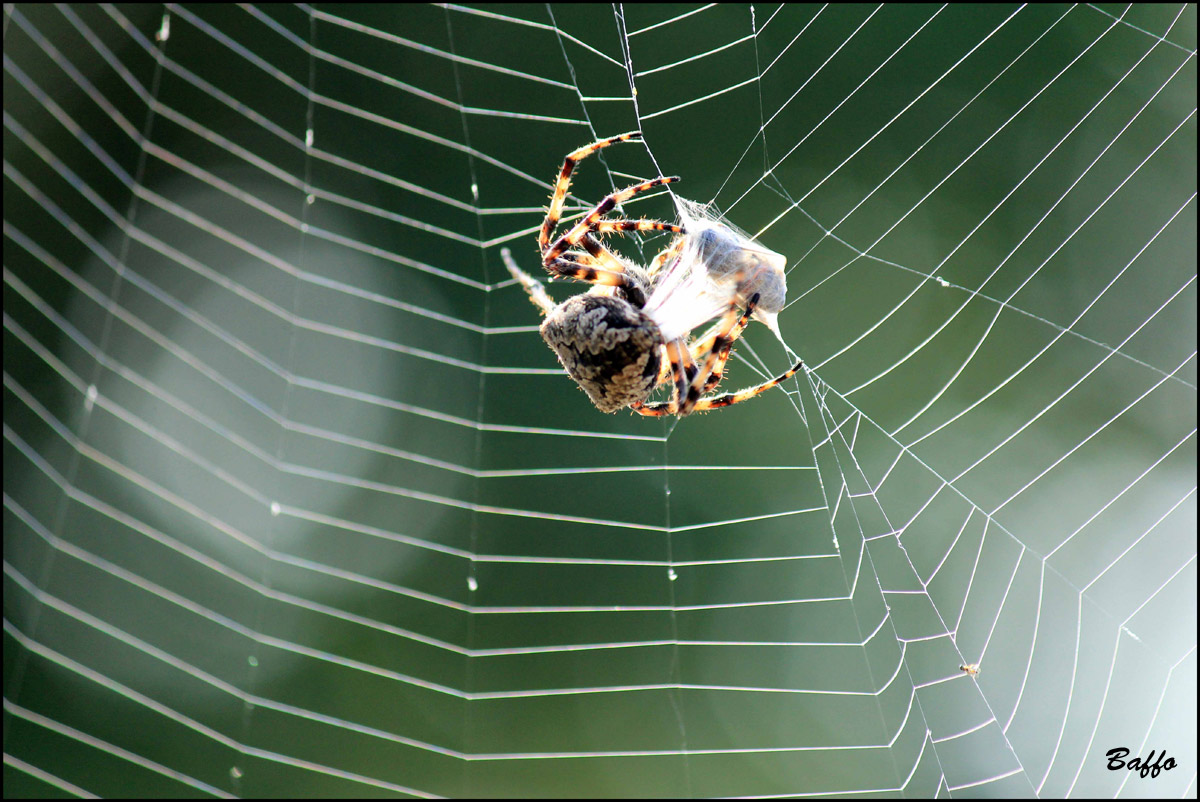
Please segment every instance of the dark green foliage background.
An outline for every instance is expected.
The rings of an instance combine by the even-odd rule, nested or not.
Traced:
[[[1124,794],[1184,795],[1195,775],[1195,6],[903,6],[627,6],[5,7],[5,795],[238,796],[700,796],[835,793],[1114,796],[1126,776],[1103,769],[1109,747],[1168,749],[1182,769],[1125,785]],[[680,422],[596,413],[535,334],[537,316],[498,258],[504,245],[535,272],[534,231],[561,156],[593,138],[641,127],[647,143],[611,149],[582,167],[573,194],[589,202],[635,178],[681,174],[680,195],[709,203],[790,260],[783,337],[813,373],[751,403]],[[751,326],[727,384],[742,387],[788,367],[791,356],[762,326]],[[674,216],[666,195],[630,207],[631,215]],[[623,252],[644,261],[666,242],[624,240]],[[956,668],[982,660],[976,681]]]

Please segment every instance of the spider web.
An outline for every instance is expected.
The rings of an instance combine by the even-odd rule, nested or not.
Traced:
[[[5,783],[9,795],[637,795],[1196,795],[1196,485],[1195,6],[570,7],[5,7]],[[537,313],[503,269],[501,247],[536,273],[535,231],[562,155],[598,136],[644,130],[646,143],[615,146],[581,164],[565,216],[570,220],[613,188],[661,174],[684,176],[674,191],[715,208],[788,260],[789,304],[779,317],[785,346],[754,324],[736,348],[724,389],[754,385],[804,357],[807,373],[746,404],[679,421],[597,413],[536,335]],[[1170,754],[1178,767],[1151,777],[1106,769],[1106,751]],[[627,214],[670,219],[669,195],[631,201]],[[621,240],[630,258],[650,260],[665,238]],[[581,288],[551,284],[559,301]]]

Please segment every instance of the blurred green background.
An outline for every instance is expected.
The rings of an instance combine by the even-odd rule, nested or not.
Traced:
[[[5,794],[128,796],[682,796],[841,794],[1027,796],[1195,794],[1196,24],[1195,6],[208,6],[17,6],[5,6]],[[535,333],[539,317],[498,258],[502,246],[537,273],[536,230],[562,155],[592,139],[641,128],[647,142],[611,148],[580,166],[569,210],[574,215],[614,188],[661,173],[790,260],[783,338],[812,372],[746,404],[680,421],[596,412]],[[739,346],[725,385],[749,386],[791,365],[789,351],[757,324]],[[1166,749],[1181,768],[1148,779],[1105,769],[1105,751]],[[628,205],[631,216],[674,217],[668,195]],[[629,258],[650,260],[665,238],[621,241]],[[552,284],[559,300],[581,288]]]

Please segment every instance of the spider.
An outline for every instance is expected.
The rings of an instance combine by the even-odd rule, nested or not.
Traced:
[[[553,278],[571,278],[595,286],[556,305],[539,282],[515,265],[507,248],[501,251],[507,267],[546,317],[539,330],[568,373],[600,411],[608,413],[627,407],[644,416],[684,416],[744,402],[794,376],[803,365],[802,361],[772,380],[735,392],[705,397],[719,385],[734,344],[754,315],[776,331],[775,316],[782,307],[786,286],[783,274],[784,257],[766,250],[718,221],[699,219],[697,204],[681,208],[681,226],[652,220],[604,219],[607,213],[639,193],[677,181],[679,177],[658,177],[609,194],[566,233],[554,240],[574,168],[582,159],[612,144],[642,139],[637,131],[598,140],[566,155],[538,240],[543,265]],[[676,235],[671,244],[653,259],[648,268],[628,262],[600,242],[605,234],[625,232],[670,231]],[[647,402],[650,393],[666,381],[674,381],[670,401]],[[691,330],[715,318],[721,318],[710,330],[689,345]]]

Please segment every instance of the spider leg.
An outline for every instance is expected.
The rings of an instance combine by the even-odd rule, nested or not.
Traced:
[[[622,288],[631,302],[640,308],[645,302],[645,294],[640,284],[636,280],[632,280],[623,262],[590,234],[583,237],[581,243],[589,253],[565,251],[553,260],[545,263],[545,267],[554,277],[575,279],[593,284]],[[598,268],[592,265],[605,265]]]
[[[594,261],[602,265],[604,269],[617,274],[625,274],[627,270],[625,263],[619,256],[604,246],[597,237],[590,233],[586,233],[579,243]],[[575,261],[587,262],[583,255],[577,252],[568,251],[564,253],[576,255]],[[546,264],[547,269],[551,269],[550,264]]]
[[[605,263],[617,261],[618,257],[599,241],[599,236],[611,233],[621,233],[627,231],[645,232],[650,231],[668,231],[681,235],[685,233],[683,227],[659,221],[642,219],[638,220],[619,219],[615,220],[601,220],[596,223],[595,234],[589,233],[585,235],[581,244],[585,247],[592,256]],[[652,276],[659,270],[659,263],[657,258],[650,274]]]
[[[802,360],[784,374],[759,385],[734,392],[706,398],[701,397],[702,393],[714,388],[720,380],[734,343],[744,330],[759,300],[757,292],[739,317],[736,307],[731,305],[731,309],[714,330],[700,339],[693,347],[696,360],[707,352],[703,366],[689,375],[690,381],[686,389],[680,384],[680,371],[676,371],[677,385],[670,402],[641,403],[630,405],[639,414],[650,416],[677,415],[682,417],[694,411],[701,412],[742,402],[770,389],[795,375],[803,365]],[[672,358],[672,363],[684,360]]]
[[[574,254],[569,252],[544,265],[553,276],[560,278],[572,278],[589,283],[610,286],[628,287],[629,283],[623,270],[619,271],[593,267],[584,263],[580,257],[586,257],[586,254]],[[564,258],[568,256],[573,258]]]
[[[556,276],[567,278],[577,278],[591,283],[609,286],[626,286],[626,279],[622,272],[605,270],[591,266],[591,258],[585,253],[569,251],[563,254],[551,268],[551,272]],[[526,273],[517,266],[508,248],[502,248],[501,255],[510,274],[520,282],[530,296],[532,302],[546,314],[557,305],[546,292],[542,283]],[[618,269],[624,271],[619,264]]]
[[[733,346],[736,341],[743,333],[748,324],[757,305],[757,294],[750,302],[735,326],[726,336],[723,345],[718,348],[714,344],[715,339],[722,325],[720,322],[692,346],[692,351],[694,358],[699,359],[699,355],[711,348],[718,356],[704,385],[703,392],[707,393],[715,389],[722,379],[727,362],[731,355]]]
[[[703,365],[699,370],[689,377],[691,380],[677,413],[682,417],[690,413],[700,399],[715,366],[723,353],[727,353],[731,350],[734,340],[731,335],[745,314],[739,316],[735,297],[730,299],[729,309],[711,339]],[[757,294],[750,299],[747,307],[752,310],[759,300]],[[700,353],[706,353],[698,349],[697,361]]]
[[[694,405],[693,412],[704,412],[748,400],[770,389],[792,377],[803,367],[802,359],[795,366],[785,373],[762,384],[735,392],[708,398],[702,398]],[[646,416],[665,416],[679,414],[670,409],[670,402],[656,402],[649,404],[630,405],[634,411]]]
[[[723,346],[715,349],[713,341],[724,322],[719,322],[688,349],[693,360],[697,360],[707,351],[712,350],[718,354],[717,358],[710,374],[704,384],[703,392],[709,392],[717,387],[723,376],[724,369],[731,354],[734,342],[739,338],[750,321],[756,304],[750,304],[727,337]],[[668,350],[655,385],[659,386],[677,375],[683,363],[683,357],[677,354],[676,358],[672,360],[669,345],[663,347]],[[676,412],[668,412],[664,406],[660,412],[654,408],[663,406],[639,402],[631,405],[634,410],[644,415],[679,414]],[[673,391],[673,395],[677,395],[680,391],[677,386]]]
[[[570,248],[579,246],[586,236],[597,229],[601,218],[615,207],[639,193],[659,186],[678,181],[679,177],[661,177],[646,181],[609,194],[587,215],[577,224],[547,248],[543,248],[543,262],[548,266],[564,252]],[[583,246],[591,251],[586,241]],[[603,248],[597,240],[595,246]]]
[[[548,212],[539,235],[539,248],[544,253],[550,242],[551,236],[559,221],[570,184],[570,177],[578,162],[599,150],[615,143],[632,140],[637,141],[642,139],[641,131],[633,131],[597,141],[573,151],[565,159],[553,192]]]
[[[682,236],[676,238],[669,246],[658,253],[652,261],[648,273],[652,280],[671,260],[679,257],[685,244],[685,240]]]
[[[693,411],[702,412],[746,401],[794,376],[804,365],[802,360],[785,373],[775,378],[756,386],[730,393],[726,393],[719,396],[701,399],[695,406]]]
[[[548,314],[556,305],[553,300],[546,292],[542,283],[520,269],[513,260],[510,250],[506,247],[501,249],[501,256],[510,274],[520,282],[529,295],[532,302],[541,310],[542,314]]]
[[[620,219],[618,220],[602,220],[597,223],[595,231],[599,234],[628,231],[671,231],[675,233],[684,233],[683,227],[658,221],[648,220],[632,220]]]
[[[690,381],[688,367],[694,368],[689,352],[680,341],[676,340],[666,343],[665,348],[667,357],[670,364],[670,370],[675,380],[671,398],[668,402],[659,402],[665,410],[663,414],[676,414],[679,407],[680,400],[685,394]],[[645,406],[640,402],[636,402],[630,406],[636,411],[640,412]]]
[[[565,159],[553,192],[548,212],[539,234],[539,250],[543,253],[543,265],[555,276],[611,286],[624,286],[629,290],[628,283],[618,275],[625,272],[625,266],[619,257],[601,244],[591,232],[595,227],[573,228],[571,242],[548,254],[552,235],[559,223],[570,184],[570,179],[574,169],[581,160],[607,146],[623,141],[641,141],[641,131],[633,131],[593,142],[570,153]],[[612,221],[620,224],[609,230],[667,230],[668,224],[650,224],[639,221]],[[593,268],[581,253],[566,251],[567,247],[581,246],[599,266]],[[594,210],[588,217],[603,215]],[[622,193],[612,193],[605,201]],[[668,230],[681,231],[677,226]],[[614,200],[612,206],[622,201]]]
[[[580,243],[590,256],[606,270],[613,274],[625,275],[628,271],[620,257],[603,245],[597,237],[589,232],[583,236]],[[616,286],[622,286],[631,297],[641,299],[638,304],[644,303],[644,294],[640,288],[623,279],[618,279],[611,276],[600,276],[598,281],[592,280],[586,272],[562,272],[561,256],[545,266],[550,272],[566,277]],[[600,221],[599,227],[607,230],[609,222],[614,224],[613,230],[672,230],[683,233],[679,227],[656,221],[641,221],[620,220],[616,221]],[[573,261],[584,262],[583,254],[567,250],[564,255],[577,257]]]
[[[607,269],[613,272],[620,273],[626,272],[626,267],[620,258],[601,243],[598,238],[589,233],[582,239],[581,244],[587,253]],[[578,259],[584,255],[568,251],[568,254],[575,253],[578,261],[586,261],[583,259]]]
[[[718,326],[690,350],[680,341],[673,341],[666,344],[667,354],[675,380],[675,385],[669,402],[648,404],[639,401],[629,406],[642,415],[666,414],[687,415],[698,401],[715,365],[732,346],[731,332],[740,324],[745,315],[739,315],[735,299],[731,297],[728,311]],[[701,354],[706,355],[702,367],[697,365]],[[758,302],[756,297],[751,300],[750,309]]]

